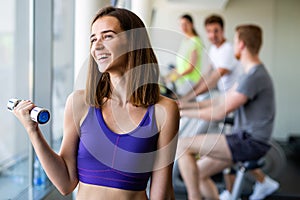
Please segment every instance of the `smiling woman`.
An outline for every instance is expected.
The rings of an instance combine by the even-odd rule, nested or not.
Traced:
[[[64,120],[64,134],[60,151],[57,155],[47,144],[37,124],[30,119],[29,112],[35,105],[29,101],[23,101],[19,103],[14,112],[25,128],[45,171],[50,179],[62,194],[69,194],[79,184],[77,199],[111,199],[140,200],[147,199],[146,190],[147,184],[151,176],[150,193],[150,199],[175,199],[172,184],[172,171],[177,141],[179,114],[176,102],[160,95],[158,83],[159,71],[156,57],[151,46],[149,38],[143,22],[133,13],[125,9],[106,7],[99,10],[91,25],[89,69],[87,79],[86,89],[73,92],[67,99]]]
[[[99,20],[95,21],[92,27],[91,44],[91,54],[98,65],[100,72],[110,71],[114,70],[115,65],[118,72],[119,71],[118,66],[126,61],[124,56],[126,51],[127,42],[124,34],[119,33],[122,31],[120,27],[119,22],[115,17],[106,16]],[[100,33],[99,30],[103,30]],[[105,67],[111,67],[108,69]],[[111,62],[114,61],[114,63]]]
[[[102,96],[99,99],[94,97],[94,94],[88,91],[95,91],[95,89],[98,85],[98,81],[103,84],[107,92],[103,97],[110,95],[110,86],[109,81],[104,81],[109,76],[101,74],[105,72],[116,74],[125,78],[133,81],[128,83],[127,88],[130,91],[125,98],[131,98],[136,105],[149,105],[155,103],[159,97],[158,79],[159,75],[159,71],[156,57],[153,52],[147,32],[142,21],[132,12],[124,13],[123,10],[116,10],[113,12],[107,13],[98,13],[98,14],[93,21],[91,29],[91,56],[93,59],[90,58],[90,71],[87,82],[87,101],[94,105],[100,105]],[[139,97],[137,95],[138,91],[142,93]]]

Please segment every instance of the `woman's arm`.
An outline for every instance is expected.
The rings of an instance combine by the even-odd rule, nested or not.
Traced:
[[[184,71],[180,73],[175,68],[169,75],[168,74],[166,78],[167,82],[173,82],[184,76],[189,74],[193,72],[195,68],[194,66],[197,64],[198,56],[197,50],[193,50],[191,54],[191,56],[189,62],[189,67]]]
[[[150,194],[150,199],[162,199],[166,200],[171,199],[175,199],[174,194],[172,183],[172,172],[175,155],[177,144],[177,135],[179,124],[179,114],[177,104],[172,100],[162,97],[162,99],[155,108],[157,122],[160,131],[160,135],[158,141],[158,145],[157,154],[151,179]]]
[[[213,69],[211,65],[208,65],[207,69],[205,73],[202,73],[202,75],[200,79],[195,85],[191,91],[190,91],[184,96],[180,98],[180,101],[190,101],[194,99],[199,95],[203,93],[203,87],[206,87],[206,80],[207,80],[209,76],[210,78],[212,71],[213,73]]]
[[[74,107],[73,96],[75,95],[70,95],[67,101],[65,110],[64,123],[64,134],[60,152],[59,154],[56,154],[51,148],[46,141],[43,135],[36,122],[33,122],[30,118],[30,110],[35,106],[32,102],[28,101],[23,101],[15,108],[14,113],[23,125],[27,132],[34,149],[47,175],[52,182],[63,195],[65,195],[73,191],[76,186],[78,182],[76,168],[76,161],[77,147],[79,131],[78,126],[79,122],[77,118],[74,114],[75,113],[79,115],[80,113],[74,111]]]
[[[197,50],[193,50],[191,54],[189,62],[189,66],[185,71],[178,75],[180,75],[180,77],[182,77],[193,72],[197,63],[197,62],[199,58]]]

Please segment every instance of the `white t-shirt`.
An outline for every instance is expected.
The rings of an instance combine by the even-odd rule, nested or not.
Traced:
[[[210,46],[209,53],[210,62],[212,66],[214,69],[223,68],[229,70],[230,72],[222,76],[218,82],[218,90],[221,92],[225,92],[230,89],[237,80],[242,71],[242,66],[241,68],[240,64],[234,55],[234,51],[232,46],[229,42],[225,41],[218,49],[215,45]]]

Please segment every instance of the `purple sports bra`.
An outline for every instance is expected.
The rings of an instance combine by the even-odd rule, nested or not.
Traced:
[[[118,134],[111,131],[105,123],[101,110],[94,107],[90,107],[87,115],[80,128],[81,133],[78,150],[77,161],[77,168],[79,181],[89,184],[117,188],[127,190],[140,191],[145,190],[149,179],[153,170],[153,165],[155,158],[155,153],[157,148],[158,130],[155,118],[154,105],[148,107],[147,111],[137,128],[130,132],[125,134]]]

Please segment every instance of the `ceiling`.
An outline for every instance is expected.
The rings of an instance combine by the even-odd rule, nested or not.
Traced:
[[[229,0],[167,0],[168,6],[174,7],[175,8],[186,9],[209,10],[221,10],[225,8]]]

